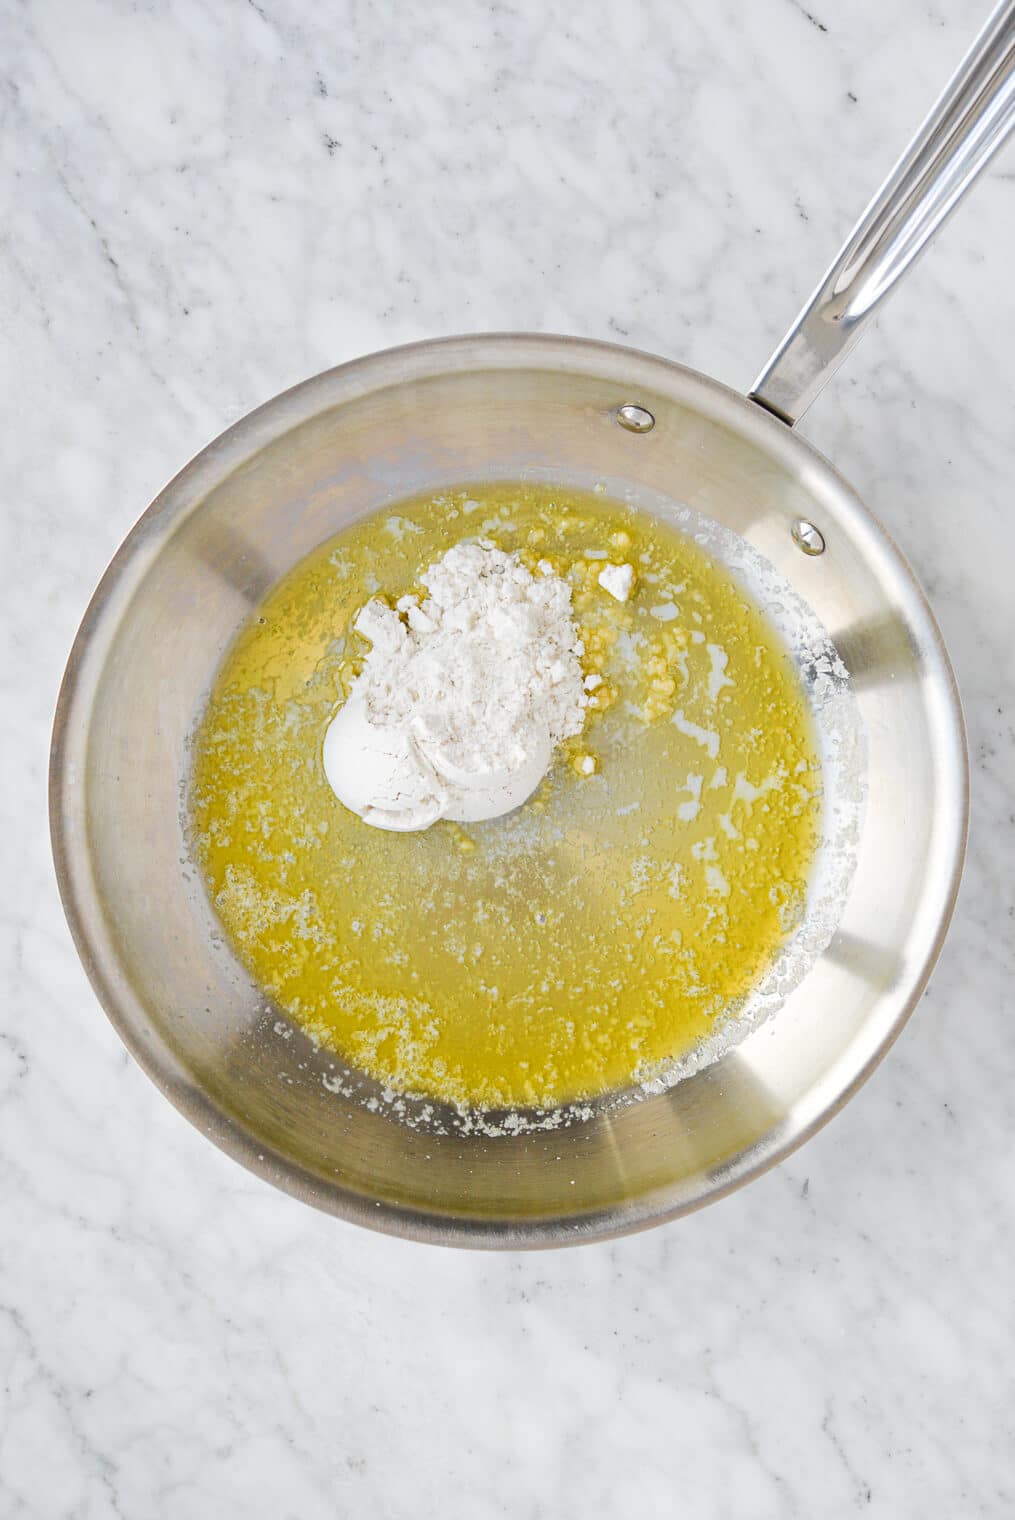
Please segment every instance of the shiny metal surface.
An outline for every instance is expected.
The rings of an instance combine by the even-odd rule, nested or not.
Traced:
[[[1001,1],[917,134],[848,237],[845,244],[751,391],[756,400],[789,423],[798,420],[848,353],[889,294],[1015,128],[1015,0]]]
[[[802,551],[811,556],[816,556],[824,553],[826,546],[824,537],[814,524],[804,519],[798,519],[792,526],[791,531],[793,539]]]
[[[558,1245],[626,1232],[690,1210],[731,1190],[783,1156],[830,1117],[879,1062],[921,994],[953,908],[965,842],[967,782],[961,714],[950,668],[930,611],[901,556],[839,475],[805,442],[751,401],[677,365],[616,347],[573,340],[503,335],[457,339],[382,353],[319,376],[252,413],[205,450],[160,495],[118,552],[83,619],[58,703],[51,766],[51,819],[57,874],[77,945],[98,994],[124,1041],[160,1088],[209,1137],[253,1171],[311,1203],[368,1226],[443,1244],[490,1246]],[[411,492],[535,473],[564,482],[624,481],[686,503],[745,537],[793,583],[830,631],[851,673],[868,740],[869,792],[854,882],[834,940],[778,1014],[714,1064],[668,1092],[570,1129],[505,1138],[419,1133],[326,1089],[320,1055],[301,1037],[278,1039],[273,1011],[222,942],[187,851],[179,813],[188,770],[187,740],[221,656],[253,606],[300,557],[350,520]],[[634,396],[656,419],[648,434],[617,427],[617,410]],[[826,539],[821,556],[802,555],[791,530],[803,518]]]
[[[616,415],[618,423],[629,431],[637,433],[645,433],[651,431],[655,424],[655,418],[646,408],[632,404],[626,404],[618,407]]]

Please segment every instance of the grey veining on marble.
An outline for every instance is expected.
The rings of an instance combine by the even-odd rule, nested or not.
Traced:
[[[4,848],[0,1054],[0,1514],[7,1520],[377,1516],[560,1517],[1003,1517],[1015,1512],[1012,1135],[1015,1091],[1015,620],[1010,596],[1015,560],[1015,158],[997,164],[803,424],[903,544],[929,589],[957,666],[969,723],[975,801],[969,862],[957,918],[928,995],[886,1063],[844,1113],[792,1160],[728,1201],[676,1225],[609,1246],[538,1256],[448,1254],[376,1237],[313,1214],[246,1175],[187,1126],[130,1063],[98,1008],[68,940],[52,877],[44,806],[48,733],[57,681],[85,601],[118,540],[165,479],[227,422],[302,377],[374,347],[464,329],[550,329],[631,342],[748,385],[969,41],[980,12],[956,0],[830,1],[634,0],[551,8],[537,0],[317,6],[295,1],[0,0],[0,297],[5,387],[0,786]]]

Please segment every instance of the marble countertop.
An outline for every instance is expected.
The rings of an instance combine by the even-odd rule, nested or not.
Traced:
[[[792,1159],[739,1194],[685,1221],[613,1244],[535,1255],[449,1253],[375,1236],[314,1213],[249,1176],[189,1128],[129,1060],[97,1005],[69,941],[53,880],[44,803],[49,725],[61,668],[91,588],[126,529],[169,475],[228,422],[298,379],[371,348],[469,328],[568,331],[662,351],[740,387],[748,384],[971,38],[970,8],[959,0],[827,1],[639,0],[550,9],[540,0],[320,7],[294,0],[105,4],[93,0],[41,0],[2,8],[2,300],[6,380],[3,536],[3,889],[0,1036],[0,1515],[14,1517],[374,1516],[583,1517],[1009,1516],[1015,1509],[1012,1136],[1015,1087],[1015,669],[1013,464],[1015,157],[998,162],[805,421],[803,431],[840,466],[905,548],[929,590],[955,661],[968,717],[975,798],[970,853],[958,914],[928,994],[886,1063],[842,1115]]]

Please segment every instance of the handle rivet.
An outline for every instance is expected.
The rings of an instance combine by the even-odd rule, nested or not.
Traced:
[[[636,433],[647,433],[655,426],[655,416],[642,406],[634,404],[624,404],[617,409],[616,419],[619,424],[629,431]]]
[[[794,541],[805,554],[812,556],[821,555],[825,550],[825,541],[821,532],[810,522],[804,519],[799,519],[792,524],[791,533]]]

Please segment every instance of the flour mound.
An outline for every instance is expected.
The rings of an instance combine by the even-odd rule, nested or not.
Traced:
[[[427,598],[403,597],[394,608],[377,598],[366,604],[353,625],[373,645],[347,702],[334,719],[325,742],[325,769],[338,797],[371,824],[394,829],[420,829],[442,817],[472,822],[497,816],[519,805],[539,785],[558,742],[582,731],[587,700],[579,658],[583,651],[573,619],[569,585],[551,572],[535,578],[517,557],[484,541],[454,546],[420,577]]]

